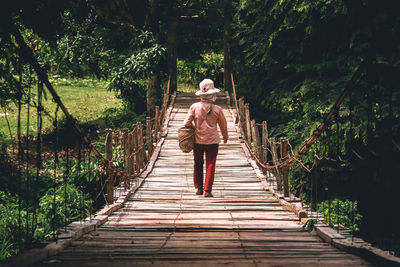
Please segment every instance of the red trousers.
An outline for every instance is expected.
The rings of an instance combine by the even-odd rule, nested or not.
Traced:
[[[204,156],[204,152],[206,156],[206,176],[204,190],[211,191],[214,180],[215,169],[216,163],[216,159],[218,152],[219,144],[194,144],[193,152],[194,156],[194,176],[193,174],[195,188],[203,188],[203,174]]]

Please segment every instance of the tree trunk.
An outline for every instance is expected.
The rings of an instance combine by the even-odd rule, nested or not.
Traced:
[[[172,93],[177,90],[177,51],[176,47],[177,27],[177,20],[178,19],[174,18],[168,22],[168,34],[167,38],[168,46],[168,53],[167,57],[168,65],[168,70],[169,76],[171,80],[170,85],[170,93]]]
[[[157,103],[157,101],[160,97],[160,92],[159,69],[159,63],[157,67],[158,70],[151,77],[147,78],[146,83],[146,96],[147,100],[146,103],[148,117],[149,116],[153,117],[154,113],[155,106]],[[147,18],[146,26],[149,28],[153,35],[158,41],[159,38],[159,28],[157,14],[157,0],[149,0],[149,12]]]
[[[147,112],[148,116],[153,117],[154,115],[155,106],[157,103],[157,101],[160,97],[160,85],[159,76],[158,74],[150,77],[146,80],[146,97],[147,101],[146,102]]]
[[[224,87],[225,91],[232,92],[231,76],[232,68],[230,52],[231,34],[231,23],[232,17],[231,19],[232,9],[232,2],[228,0],[226,0],[225,4],[224,21]]]

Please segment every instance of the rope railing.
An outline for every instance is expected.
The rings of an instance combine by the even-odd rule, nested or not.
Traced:
[[[311,135],[303,144],[295,154],[287,138],[281,138],[280,142],[275,142],[275,138],[269,138],[268,135],[267,123],[265,121],[260,124],[250,120],[249,104],[245,104],[242,96],[238,101],[233,73],[231,73],[232,90],[233,88],[232,96],[235,105],[236,119],[242,139],[252,157],[256,162],[258,166],[267,171],[274,171],[277,176],[277,189],[282,191],[282,185],[279,177],[282,173],[283,189],[285,197],[289,196],[288,169],[293,162],[300,162],[299,157],[305,153],[318,138],[329,123],[334,120],[336,114],[338,113],[340,106],[355,84],[362,74],[365,68],[365,61],[363,61],[354,73],[346,85],[345,88],[321,123],[316,128]],[[262,139],[260,141],[260,125],[261,127],[261,135]],[[268,160],[268,152],[272,160]],[[291,155],[290,157],[288,147],[290,148]],[[279,149],[277,149],[276,145],[279,145]]]
[[[111,163],[120,161],[123,167],[121,169],[124,174],[123,179],[119,179],[111,174],[107,180],[107,193],[106,195],[107,203],[111,204],[114,200],[114,185],[122,186],[122,182],[125,190],[129,189],[132,179],[140,176],[147,167],[152,154],[154,152],[154,148],[164,133],[164,125],[167,112],[168,104],[170,97],[170,79],[169,79],[167,88],[164,93],[161,111],[156,105],[154,118],[146,117],[146,122],[145,126],[140,122],[134,123],[131,132],[126,128],[116,130],[106,129],[105,147],[106,153],[106,159]]]

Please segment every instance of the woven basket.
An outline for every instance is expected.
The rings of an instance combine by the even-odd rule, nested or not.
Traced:
[[[193,128],[182,127],[178,129],[178,134],[179,146],[182,151],[182,152],[187,153],[191,152],[193,150],[195,138],[195,129]]]

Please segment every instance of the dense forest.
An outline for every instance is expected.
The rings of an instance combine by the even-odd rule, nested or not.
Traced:
[[[292,166],[290,173],[291,191],[325,215],[341,222],[369,242],[400,255],[400,232],[395,219],[400,166],[400,22],[396,1],[356,0],[204,1],[166,1],[148,0],[138,1],[72,0],[62,1],[40,0],[26,1],[9,2],[0,12],[0,103],[1,107],[0,182],[0,259],[9,257],[43,240],[55,238],[58,229],[72,221],[85,218],[105,204],[98,191],[103,174],[97,163],[80,141],[80,136],[70,131],[70,119],[64,116],[46,89],[46,79],[53,84],[74,84],[92,94],[86,87],[101,87],[116,95],[122,104],[100,119],[78,124],[96,141],[107,127],[126,127],[154,113],[155,106],[161,104],[161,97],[170,75],[171,54],[177,54],[177,90],[187,84],[195,87],[204,78],[212,78],[217,86],[231,92],[231,84],[224,75],[232,69],[238,95],[250,103],[251,115],[258,121],[267,121],[271,137],[288,137],[294,151],[298,149],[322,120],[358,68],[361,73],[335,117],[312,148],[301,158],[303,166]],[[17,119],[7,118],[8,113],[20,114]],[[176,51],[170,51],[171,43],[176,43]],[[30,120],[30,113],[36,117]]]

